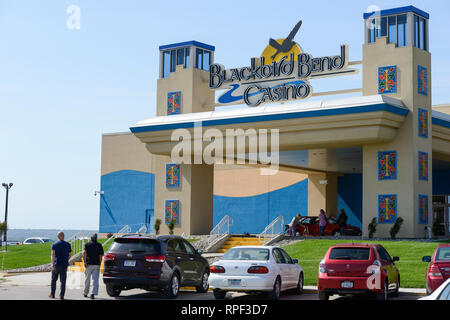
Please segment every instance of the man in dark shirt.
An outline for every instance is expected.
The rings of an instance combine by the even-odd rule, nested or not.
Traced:
[[[66,282],[67,276],[67,270],[71,256],[71,246],[68,242],[64,241],[64,232],[58,232],[57,237],[59,241],[55,242],[52,246],[51,251],[51,264],[52,268],[51,291],[48,297],[55,298],[56,284],[59,276],[61,282],[60,293],[60,299],[64,299]]]
[[[83,257],[85,266],[85,282],[84,297],[87,297],[89,293],[90,282],[92,276],[93,283],[93,287],[92,292],[90,296],[91,299],[94,299],[94,296],[99,294],[98,293],[99,277],[101,261],[104,253],[102,245],[97,242],[97,234],[91,234],[91,241],[85,244],[83,253]]]

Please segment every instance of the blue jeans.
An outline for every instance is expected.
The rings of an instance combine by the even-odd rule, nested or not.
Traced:
[[[320,226],[320,230],[321,236],[325,236],[324,235],[325,226]]]
[[[67,266],[56,266],[54,270],[52,270],[51,289],[51,296],[55,296],[56,287],[56,283],[58,279],[59,276],[61,284],[60,291],[60,296],[64,298],[65,292],[66,283],[67,275]]]

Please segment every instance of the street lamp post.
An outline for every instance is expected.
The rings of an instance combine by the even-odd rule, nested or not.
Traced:
[[[13,185],[13,183],[5,184],[7,183],[2,183],[2,185],[6,190],[6,195],[5,214],[5,221],[4,219],[5,226],[4,237],[5,247],[6,245],[5,249],[7,252],[7,221],[8,207],[9,189],[11,189]]]

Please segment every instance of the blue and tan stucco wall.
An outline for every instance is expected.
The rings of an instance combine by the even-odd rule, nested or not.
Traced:
[[[145,145],[140,142],[135,136],[129,133],[119,133],[115,134],[106,134],[102,136],[101,190],[104,192],[100,197],[100,210],[99,233],[117,232],[126,225],[130,226],[132,232],[136,232],[139,228],[145,224],[148,226],[149,230],[153,230],[154,192],[154,186],[155,176],[152,170],[152,156],[146,149]]]
[[[217,224],[225,215],[231,216],[235,222],[230,232],[237,233],[260,233],[276,217],[283,214],[286,225],[297,214],[308,215],[308,175],[303,173],[280,170],[276,175],[260,175],[260,169],[241,166],[216,166],[214,174],[214,198],[213,225]],[[100,196],[100,214],[99,229],[101,233],[116,232],[126,225],[131,227],[132,232],[137,231],[141,226],[146,224],[151,232],[153,230],[155,202],[155,179],[154,166],[152,161],[153,157],[144,146],[134,135],[127,133],[102,135],[101,190],[105,193]],[[346,175],[338,177],[338,209],[344,208],[349,216],[349,223],[357,226],[361,226],[362,205],[361,175]]]

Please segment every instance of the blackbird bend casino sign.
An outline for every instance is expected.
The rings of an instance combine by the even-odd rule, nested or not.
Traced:
[[[209,70],[210,75],[209,86],[211,90],[228,90],[218,98],[218,104],[223,106],[244,103],[249,106],[254,107],[268,103],[311,98],[313,91],[308,79],[349,74],[356,74],[358,69],[348,69],[348,45],[341,45],[339,54],[334,56],[314,57],[303,50],[293,39],[303,24],[300,20],[286,38],[278,39],[269,38],[269,43],[259,58],[251,58],[249,67],[226,69],[222,64],[211,64]]]

